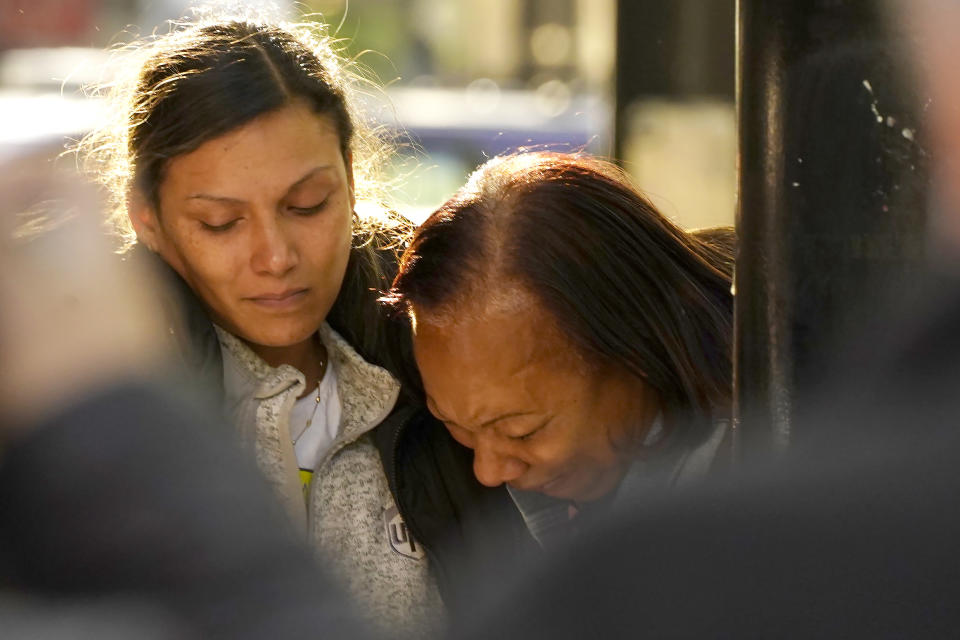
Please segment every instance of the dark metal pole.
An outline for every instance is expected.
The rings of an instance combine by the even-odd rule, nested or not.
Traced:
[[[884,291],[905,278],[922,262],[926,184],[925,153],[918,143],[917,95],[903,80],[898,36],[889,29],[879,12],[882,3],[870,0],[738,0],[737,96],[739,137],[739,202],[737,216],[739,247],[736,278],[735,345],[735,388],[738,446],[745,451],[780,449],[796,438],[793,419],[803,410],[804,392],[828,375],[834,353],[877,308]]]
[[[778,12],[780,3],[746,0],[739,0],[737,42],[737,100],[739,146],[738,207],[736,224],[739,244],[735,282],[736,295],[734,376],[738,447],[765,448],[784,445],[789,434],[791,389],[789,340],[780,335],[787,327],[789,295],[784,289],[788,261],[781,230],[786,211],[780,204],[783,200],[783,142],[784,26]]]

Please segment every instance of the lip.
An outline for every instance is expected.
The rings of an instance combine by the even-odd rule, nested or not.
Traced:
[[[246,299],[260,306],[273,309],[281,309],[297,305],[303,298],[309,290],[308,288],[296,288],[278,292],[271,292],[249,297]]]

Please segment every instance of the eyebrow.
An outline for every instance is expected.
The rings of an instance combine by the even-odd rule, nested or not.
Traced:
[[[533,412],[509,412],[486,421],[479,425],[480,430],[493,424],[509,418],[520,417],[528,415],[533,415]],[[427,397],[427,406],[436,417],[443,422],[455,422],[445,417],[438,409],[436,404],[431,397]]]
[[[320,172],[332,169],[333,165],[321,165],[315,167],[309,171],[299,179],[288,187],[285,195],[287,195]],[[186,200],[198,199],[207,201],[231,203],[244,203],[245,201],[241,199],[224,196],[220,196],[203,193],[196,193],[187,197]]]
[[[507,419],[516,417],[520,417],[528,415],[532,415],[532,412],[511,412],[499,416],[485,422],[480,425],[480,428],[485,428],[497,422]]]
[[[194,194],[187,197],[186,200],[191,200],[196,199],[216,202],[237,203],[243,203],[244,201],[240,199],[222,196],[218,196],[202,193]]]

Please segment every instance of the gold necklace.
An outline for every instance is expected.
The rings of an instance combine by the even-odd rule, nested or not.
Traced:
[[[310,428],[315,417],[321,401],[321,385],[325,375],[328,360],[325,345],[320,341],[318,335],[318,341],[323,353],[320,364],[320,371],[316,386],[316,392],[314,408],[307,420],[306,424],[300,432],[292,441],[295,446],[299,440]]]
[[[320,389],[321,381],[318,381],[314,407],[303,428],[296,436],[291,439],[295,447],[301,437],[308,431],[311,426],[321,401]]]
[[[312,424],[314,418],[321,402],[321,394],[320,396],[322,378],[317,382],[317,386],[314,409],[307,421],[304,430],[300,435],[304,434],[309,429]]]

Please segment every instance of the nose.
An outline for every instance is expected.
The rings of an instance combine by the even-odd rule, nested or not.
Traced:
[[[476,444],[474,451],[474,461],[473,465],[475,476],[480,483],[486,486],[495,487],[503,483],[510,482],[518,478],[528,469],[528,465],[519,459],[501,451],[486,438],[480,438]]]
[[[278,277],[286,274],[298,264],[299,256],[294,238],[272,214],[255,226],[251,259],[254,272]]]

